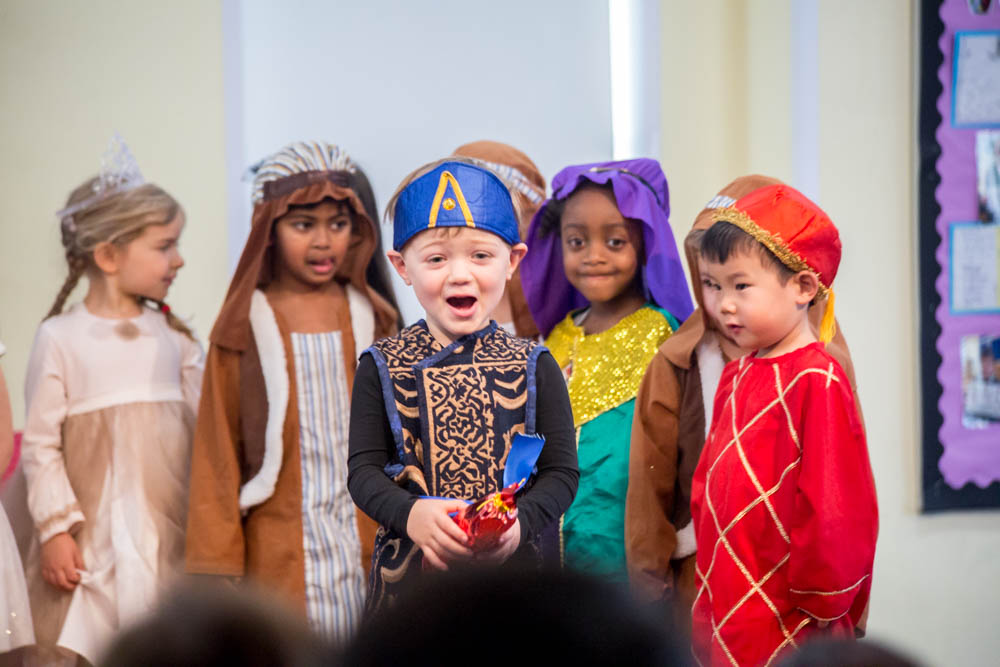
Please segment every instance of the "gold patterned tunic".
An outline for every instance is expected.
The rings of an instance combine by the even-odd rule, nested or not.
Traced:
[[[502,487],[504,465],[515,433],[535,433],[535,365],[544,348],[524,339],[512,337],[494,323],[484,329],[442,348],[422,322],[404,329],[397,337],[382,339],[365,352],[373,357],[379,373],[388,418],[396,452],[384,471],[398,484],[415,495],[473,499]],[[421,554],[409,537],[383,525],[377,533],[371,574],[369,608],[376,608],[392,600],[399,590],[420,568]]]
[[[566,375],[577,435],[580,482],[576,499],[564,516],[561,528],[561,548],[566,566],[623,582],[627,580],[624,546],[624,508],[628,481],[629,445],[635,397],[647,366],[661,344],[678,326],[676,319],[665,311],[648,303],[606,331],[589,335],[574,321],[581,313],[570,313],[549,335],[546,345]]]

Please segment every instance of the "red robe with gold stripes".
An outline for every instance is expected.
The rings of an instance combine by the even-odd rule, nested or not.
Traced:
[[[846,374],[819,342],[771,359],[745,357],[726,366],[716,395],[711,429],[692,482],[692,513],[697,539],[697,595],[693,608],[692,639],[696,658],[704,665],[763,665],[820,631],[820,621],[830,624],[824,632],[851,636],[868,603],[877,531],[877,502],[864,433]]]

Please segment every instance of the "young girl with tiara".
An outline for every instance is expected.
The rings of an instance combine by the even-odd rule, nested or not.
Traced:
[[[520,270],[527,302],[550,351],[566,374],[577,434],[580,480],[578,494],[560,524],[560,548],[564,565],[623,583],[627,581],[624,545],[624,508],[628,482],[629,444],[636,393],[644,373],[658,347],[692,311],[692,304],[669,221],[667,181],[658,163],[650,158],[571,166],[558,173],[552,183],[553,195],[533,218],[527,242],[530,250]]]
[[[74,190],[59,216],[69,275],[36,335],[26,374],[26,417],[22,458],[28,489],[28,505],[38,533],[26,566],[37,643],[72,660],[75,653],[93,664],[115,631],[151,610],[162,588],[181,570],[191,438],[202,375],[202,350],[189,329],[173,315],[163,301],[183,262],[177,245],[186,220],[180,205],[159,186],[145,183],[127,147],[115,136],[99,175]],[[81,277],[89,281],[84,301],[63,312],[64,302]]]
[[[297,606],[316,631],[342,642],[350,637],[359,622],[364,603],[366,569],[374,542],[375,523],[356,510],[347,489],[347,453],[350,392],[358,355],[376,339],[394,332],[398,318],[384,273],[376,262],[381,253],[374,201],[365,174],[338,146],[319,141],[292,143],[255,166],[253,219],[250,233],[211,337],[202,401],[195,438],[186,555],[188,573],[248,579]],[[384,291],[375,289],[379,275]]]

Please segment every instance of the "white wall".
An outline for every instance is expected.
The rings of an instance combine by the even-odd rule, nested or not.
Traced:
[[[507,142],[529,154],[549,181],[560,167],[576,162],[611,158],[611,133],[607,0],[512,0],[502,3],[447,1],[417,3],[400,0],[374,0],[367,3],[306,1],[279,3],[250,0],[240,3],[224,30],[240,32],[238,39],[227,39],[227,44],[238,44],[241,78],[242,119],[233,119],[243,124],[242,144],[229,146],[230,164],[242,161],[244,167],[292,140],[319,138],[340,144],[365,170],[373,184],[379,206],[383,206],[401,179],[419,165],[446,155],[461,144],[482,138]],[[240,207],[231,209],[232,228],[245,234],[250,217],[249,186],[243,185]],[[423,314],[409,290],[397,282],[397,293],[408,323]],[[241,247],[242,236],[233,233],[229,244]]]
[[[854,0],[820,4],[820,183],[827,212],[842,224],[845,259],[841,267],[838,307],[854,352],[880,501],[881,529],[874,578],[870,628],[873,633],[916,648],[936,665],[995,665],[1000,651],[995,593],[1000,590],[1000,517],[999,511],[959,512],[930,516],[918,515],[920,444],[918,389],[915,172],[916,163],[914,93],[916,77],[914,27],[917,17],[909,3],[899,0],[883,3]]]

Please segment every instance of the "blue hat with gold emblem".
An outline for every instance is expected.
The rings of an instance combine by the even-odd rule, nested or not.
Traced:
[[[438,227],[468,227],[493,232],[512,246],[520,242],[518,221],[509,190],[495,174],[484,168],[466,163],[449,161],[441,164],[431,171],[417,178],[400,192],[392,214],[394,227],[393,248],[398,251],[418,232]]]

